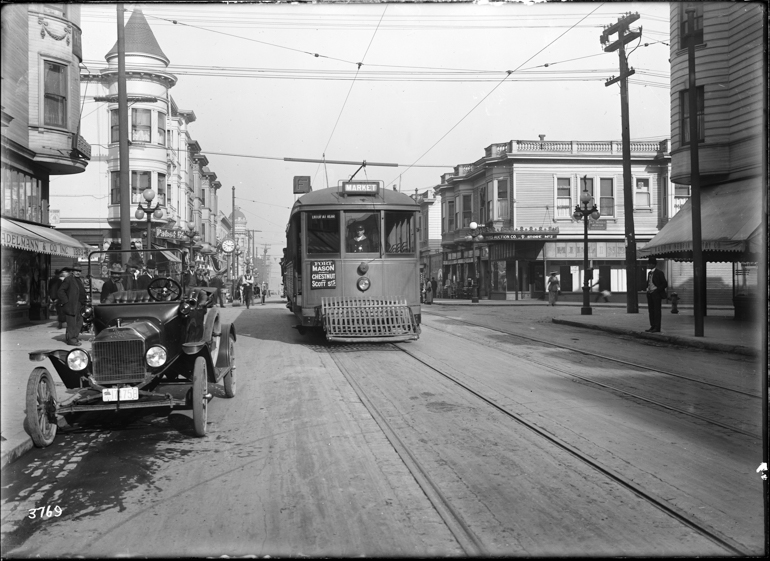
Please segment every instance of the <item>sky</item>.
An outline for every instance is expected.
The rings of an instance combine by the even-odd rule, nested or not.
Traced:
[[[179,108],[194,111],[197,119],[189,128],[221,184],[219,209],[229,214],[233,185],[236,189],[236,206],[243,211],[260,247],[270,244],[269,255],[280,256],[290,209],[296,198],[292,192],[293,176],[309,176],[315,190],[352,178],[377,180],[408,193],[433,188],[454,166],[479,160],[488,145],[516,140],[537,140],[542,133],[550,140],[621,140],[620,85],[605,86],[605,81],[619,74],[618,52],[604,53],[599,35],[627,12],[640,14],[632,29],[642,28],[642,38],[626,45],[629,64],[637,72],[629,80],[631,140],[661,140],[670,136],[669,50],[669,3],[570,2],[566,3],[278,4],[208,3],[124,4],[126,22],[134,8],[140,6],[179,82],[169,91]],[[91,73],[107,66],[104,57],[116,42],[116,4],[82,4],[83,62]],[[289,162],[283,158],[351,161],[354,165]]]

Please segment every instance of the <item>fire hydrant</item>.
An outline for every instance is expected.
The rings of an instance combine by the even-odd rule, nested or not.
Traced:
[[[678,307],[678,303],[680,299],[677,294],[676,292],[672,292],[669,296],[669,300],[671,303],[671,313],[674,314],[678,314],[679,312]]]

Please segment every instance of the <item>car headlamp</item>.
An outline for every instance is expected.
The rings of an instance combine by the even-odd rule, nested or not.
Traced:
[[[160,346],[154,346],[147,350],[146,356],[146,360],[147,364],[151,367],[159,367],[166,363],[167,358],[167,354],[166,349]]]
[[[371,284],[370,279],[366,277],[360,277],[357,282],[357,287],[359,290],[363,292],[369,289]]]
[[[93,317],[93,307],[90,305],[86,305],[83,309],[81,314],[84,320],[84,321],[89,322]]]
[[[67,356],[66,360],[68,368],[73,371],[80,371],[86,369],[88,365],[89,361],[89,357],[87,353],[81,349],[73,349]]]

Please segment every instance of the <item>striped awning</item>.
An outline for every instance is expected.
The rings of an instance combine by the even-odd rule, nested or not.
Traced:
[[[41,225],[37,225],[6,218],[0,218],[0,245],[39,253],[69,257],[74,259],[81,258],[86,258],[91,247],[71,237],[52,228]]]
[[[704,259],[709,262],[752,262],[760,259],[766,248],[764,240],[758,240],[762,218],[762,201],[761,180],[757,178],[704,187],[701,191],[701,245]],[[688,200],[681,209],[638,253],[639,258],[658,257],[689,261],[693,260],[692,225],[692,201]]]

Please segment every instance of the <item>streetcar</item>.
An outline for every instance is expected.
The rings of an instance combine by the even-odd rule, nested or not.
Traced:
[[[328,340],[342,342],[387,342],[416,340],[420,333],[419,250],[417,246],[417,225],[419,206],[409,195],[385,189],[381,181],[342,181],[338,186],[310,192],[301,196],[293,205],[286,231],[287,238],[282,265],[283,280],[288,309],[297,317],[300,334],[310,330],[322,330]]]

